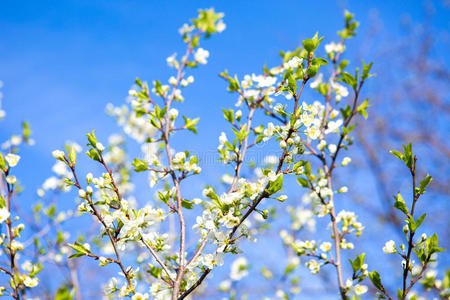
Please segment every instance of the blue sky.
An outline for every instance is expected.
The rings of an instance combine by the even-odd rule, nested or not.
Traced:
[[[182,53],[183,45],[177,31],[182,24],[196,15],[196,9],[212,7],[225,13],[226,31],[203,42],[202,46],[210,51],[209,63],[193,71],[196,82],[184,92],[186,101],[177,107],[183,115],[200,117],[199,135],[185,134],[177,140],[177,150],[192,149],[197,151],[216,148],[220,133],[226,124],[222,116],[221,107],[233,107],[235,98],[227,93],[225,82],[216,75],[225,69],[240,75],[260,71],[265,61],[270,65],[278,63],[278,51],[293,49],[304,39],[310,37],[317,31],[325,37],[325,42],[337,40],[336,31],[342,27],[344,7],[354,13],[361,24],[359,32],[364,33],[368,28],[371,19],[376,14],[386,30],[394,36],[400,32],[400,20],[408,14],[415,23],[423,20],[424,14],[422,1],[183,1],[5,1],[0,2],[0,79],[4,83],[2,105],[7,112],[6,119],[1,122],[0,136],[4,141],[11,133],[19,131],[20,121],[25,120],[31,123],[37,145],[24,150],[18,176],[28,189],[26,195],[31,195],[47,176],[54,161],[51,151],[62,146],[66,140],[74,140],[84,145],[84,134],[95,128],[100,140],[119,130],[113,119],[103,113],[108,102],[118,105],[123,103],[136,76],[148,81],[159,79],[165,82],[172,74],[166,65],[165,58],[175,52]],[[433,1],[436,7],[435,28],[449,30],[449,10],[438,1]],[[363,37],[359,36],[351,41],[348,47],[356,53],[362,46]],[[220,173],[213,168],[209,168],[212,179]],[[448,40],[444,42],[447,46],[438,47],[437,52],[448,48]],[[311,94],[306,94],[309,100],[315,100]]]
[[[346,8],[355,13],[361,24],[360,33],[367,29],[370,17],[376,13],[390,33],[398,31],[400,18],[408,13],[414,21],[422,19],[424,15],[422,1],[281,1],[38,1],[2,1],[0,5],[0,78],[3,82],[3,105],[8,117],[1,123],[0,136],[6,136],[17,130],[21,119],[31,123],[37,143],[30,151],[33,169],[48,168],[52,161],[50,152],[64,143],[67,139],[83,141],[85,133],[95,128],[99,136],[104,138],[114,131],[114,121],[103,113],[107,103],[119,104],[124,102],[128,90],[136,76],[149,81],[156,79],[166,80],[171,74],[165,63],[165,58],[175,52],[181,52],[183,47],[176,30],[187,20],[194,16],[197,9],[213,6],[219,11],[224,12],[228,30],[206,42],[202,45],[211,52],[210,64],[193,71],[197,82],[185,92],[187,100],[181,110],[188,115],[201,117],[200,132],[199,136],[190,138],[193,142],[204,141],[214,150],[223,124],[220,108],[233,105],[233,100],[225,90],[225,83],[216,75],[227,68],[232,73],[242,74],[260,71],[263,63],[277,64],[279,50],[293,49],[302,39],[312,36],[317,30],[325,37],[325,41],[336,39],[336,30],[342,28],[342,9]],[[437,27],[448,28],[448,9],[442,9],[440,2],[436,2],[437,15],[434,21]],[[362,37],[350,41],[349,48],[359,49]],[[35,185],[34,176],[26,179],[29,185]]]
[[[84,134],[95,128],[103,140],[116,129],[114,121],[103,112],[107,103],[122,104],[136,76],[149,81],[156,79],[166,80],[171,74],[165,63],[165,58],[175,52],[181,53],[184,49],[176,30],[195,14],[198,8],[214,7],[225,13],[226,31],[203,43],[203,47],[211,51],[210,63],[193,71],[197,83],[185,90],[186,102],[177,108],[187,115],[201,117],[199,136],[187,135],[186,139],[195,150],[200,141],[215,150],[218,136],[225,124],[220,108],[234,105],[234,98],[225,91],[226,84],[216,75],[225,69],[240,75],[260,71],[263,63],[278,64],[278,51],[295,48],[302,39],[312,36],[316,31],[325,36],[325,43],[336,39],[336,30],[342,27],[344,7],[354,12],[361,25],[360,34],[366,31],[374,14],[382,21],[386,30],[394,36],[399,32],[401,19],[408,14],[413,21],[421,21],[424,16],[422,1],[285,1],[281,2],[267,1],[44,1],[2,1],[0,5],[0,78],[3,82],[3,107],[7,112],[7,118],[1,123],[0,136],[5,137],[18,130],[22,120],[30,121],[37,144],[26,150],[23,163],[24,180],[30,188],[40,184],[40,178],[35,177],[37,170],[49,169],[53,161],[50,153],[69,139],[84,143]],[[435,0],[436,14],[433,22],[436,28],[447,29],[450,21],[448,10]],[[349,49],[355,52],[363,46],[362,34],[350,41]]]
[[[68,138],[78,139],[80,135],[94,127],[100,132],[112,124],[109,119],[101,114],[107,102],[122,103],[134,78],[138,76],[146,80],[167,79],[169,70],[165,67],[165,57],[182,48],[177,30],[181,24],[196,14],[196,8],[214,6],[219,11],[225,12],[228,28],[224,33],[203,44],[211,53],[210,64],[195,71],[198,78],[197,84],[190,89],[185,109],[190,110],[195,105],[203,105],[196,113],[203,117],[205,123],[216,118],[220,113],[219,107],[228,104],[224,84],[215,74],[226,68],[239,74],[259,71],[263,62],[276,63],[279,50],[293,48],[303,39],[319,31],[328,40],[335,38],[335,32],[342,24],[343,6],[354,12],[361,23],[361,32],[367,27],[369,15],[376,9],[386,28],[396,31],[401,16],[408,12],[414,20],[423,17],[421,1],[350,1],[347,5],[329,1],[303,4],[299,1],[284,1],[280,3],[269,1],[176,1],[2,1],[0,9],[0,77],[4,84],[4,106],[8,112],[8,117],[1,129],[7,132],[14,128],[19,120],[26,119],[32,123],[37,141],[36,150],[49,152],[48,144],[58,145]],[[437,20],[441,26],[448,26],[448,14],[438,15]]]

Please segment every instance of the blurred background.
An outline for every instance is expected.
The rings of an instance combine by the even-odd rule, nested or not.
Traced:
[[[402,219],[392,207],[394,194],[401,190],[406,192],[410,183],[406,169],[387,152],[391,149],[400,149],[402,143],[413,142],[419,159],[420,176],[430,173],[434,178],[431,189],[418,209],[433,217],[427,220],[426,233],[439,232],[443,248],[449,248],[449,159],[450,155],[449,122],[449,42],[450,1],[177,1],[0,1],[0,53],[1,107],[7,114],[0,127],[0,138],[5,141],[14,132],[20,131],[20,122],[25,120],[30,123],[36,145],[22,149],[22,158],[17,174],[25,188],[18,201],[25,212],[39,199],[35,192],[52,172],[53,159],[51,152],[70,140],[85,145],[84,134],[95,128],[99,140],[106,140],[109,135],[120,130],[114,119],[104,113],[107,103],[123,104],[136,76],[150,82],[156,79],[166,82],[173,71],[167,68],[165,58],[184,49],[177,28],[196,15],[196,9],[212,7],[225,14],[226,30],[201,45],[211,53],[207,65],[192,71],[196,83],[184,92],[186,101],[177,107],[183,114],[200,117],[199,135],[182,135],[176,138],[175,148],[180,151],[187,149],[204,156],[203,174],[192,179],[193,187],[185,192],[190,196],[200,195],[203,186],[218,182],[225,169],[215,158],[219,134],[227,127],[220,108],[234,107],[235,97],[227,93],[225,83],[217,74],[226,69],[242,78],[245,74],[261,72],[264,62],[271,66],[279,63],[279,51],[293,49],[317,31],[325,38],[323,44],[339,40],[336,31],[343,27],[343,11],[349,9],[360,23],[356,38],[350,40],[344,58],[352,61],[354,66],[373,60],[377,76],[369,81],[363,96],[371,99],[368,121],[359,120],[355,137],[355,145],[347,154],[353,158],[352,166],[337,173],[337,185],[349,185],[349,192],[335,206],[357,211],[367,229],[349,255],[362,252],[368,253],[369,269],[383,270],[392,267],[400,273],[399,261],[377,260],[386,239],[401,238]],[[263,296],[273,297],[277,288],[288,284],[279,261],[284,250],[278,233],[288,212],[279,206],[278,217],[256,243],[246,243],[247,258],[251,263],[250,274],[235,286],[239,299],[247,292],[250,299],[259,299]],[[333,270],[313,279],[305,267],[299,269],[302,292],[292,299],[336,299],[336,286]],[[86,273],[80,278],[89,287],[82,299],[98,299],[98,287],[91,282],[103,282],[97,264],[82,263],[79,269]],[[216,271],[202,297],[215,299],[225,296],[212,287],[229,273],[229,264]],[[136,196],[143,204],[153,195],[144,178],[136,178]],[[295,184],[285,191],[290,197],[286,204],[294,207],[301,202],[302,192]],[[62,269],[60,279],[44,280],[42,288],[50,297],[67,274]],[[61,198],[60,207],[67,209],[76,207],[73,196]],[[443,272],[450,263],[448,253],[440,257],[438,271]],[[260,275],[263,267],[272,268],[274,275],[269,281]],[[399,274],[393,272],[388,275],[390,288],[397,286]],[[85,223],[70,223],[70,232],[84,231]],[[309,90],[304,99],[307,103],[319,99],[319,94]],[[81,172],[92,170],[85,158],[81,163]],[[305,237],[317,235],[306,230],[298,234]],[[130,141],[129,148],[132,154],[138,147]],[[325,224],[315,224],[318,231],[326,229]],[[266,152],[251,154],[262,159]]]

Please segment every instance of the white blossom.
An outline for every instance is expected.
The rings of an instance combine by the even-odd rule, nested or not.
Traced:
[[[336,44],[338,43],[331,42],[331,43],[325,45],[325,51],[328,53],[335,52],[339,53],[344,51],[344,46],[340,43]]]
[[[20,156],[16,154],[10,153],[8,153],[5,157],[5,159],[10,167],[15,167],[18,163],[20,159]]]
[[[194,55],[195,61],[201,64],[205,64],[207,63],[207,59],[209,56],[209,51],[206,50],[202,48],[198,48]]]
[[[6,180],[9,184],[14,185],[16,182],[17,181],[16,176],[12,175],[8,175],[6,178]]]
[[[2,207],[4,208],[0,208],[0,224],[7,220],[10,216],[10,213],[6,207]]]
[[[368,287],[364,285],[356,284],[354,288],[354,290],[356,295],[360,295],[364,294],[368,291]]]
[[[32,277],[26,276],[24,281],[24,285],[28,287],[36,287],[39,283],[39,279],[36,277],[30,278]]]
[[[349,157],[344,157],[341,163],[342,166],[346,166],[347,165],[351,162],[351,158]]]
[[[285,68],[294,69],[298,67],[303,61],[304,60],[296,56],[295,56],[289,60],[284,66]]]
[[[320,249],[324,252],[329,252],[331,250],[332,244],[329,242],[324,242],[320,245]]]
[[[241,280],[244,277],[248,275],[248,262],[246,258],[244,257],[239,257],[231,264],[231,268],[230,277],[232,280],[237,281]]]
[[[391,241],[386,242],[384,247],[383,248],[383,252],[389,254],[394,253],[396,252],[395,243],[393,240],[389,240]]]

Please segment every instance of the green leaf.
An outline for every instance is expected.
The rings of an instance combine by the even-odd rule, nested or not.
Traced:
[[[6,207],[6,203],[5,199],[1,194],[0,196],[0,209]]]
[[[259,134],[261,135],[258,135],[256,140],[255,143],[257,144],[261,142],[261,140],[262,142],[265,136],[264,134]]]
[[[394,196],[395,200],[394,207],[401,211],[406,215],[409,216],[409,211],[401,194],[399,193],[398,192],[397,196]]]
[[[159,80],[155,80],[153,83],[155,90],[157,95],[161,95],[160,96],[164,94],[164,91],[163,93],[161,82]]]
[[[168,194],[170,193],[163,193],[159,191],[158,192],[158,197],[160,201],[166,204],[168,204],[170,195]]]
[[[217,32],[215,24],[225,15],[222,13],[216,13],[212,7],[211,9],[199,10],[199,14],[197,18],[192,20],[193,24],[197,28],[201,31],[206,33],[206,38],[208,38],[212,33],[216,33]]]
[[[304,165],[304,171],[305,169],[304,173],[309,177],[311,174],[311,164],[308,162],[307,161]]]
[[[197,134],[197,130],[195,125],[199,122],[200,118],[196,118],[192,120],[193,119],[186,118],[184,115],[183,117],[185,123],[184,127],[196,134]]]
[[[352,111],[350,106],[348,105],[346,105],[345,108],[341,108],[340,111],[343,116],[345,120],[347,120],[351,114],[351,110]]]
[[[97,140],[95,134],[95,130],[91,131],[93,132],[87,134],[88,142],[89,142],[88,146],[89,145],[95,148],[97,143]]]
[[[159,278],[161,277],[162,269],[151,265],[149,263],[149,270],[146,272],[148,272],[155,278]]]
[[[344,136],[348,135],[350,133],[354,130],[355,126],[355,124],[351,124],[353,125],[349,125],[348,127],[342,127],[342,132]]]
[[[372,62],[367,65],[363,62],[363,70],[362,79],[364,80],[370,77],[375,76],[374,74],[369,74],[371,67],[372,69],[373,62]]]
[[[218,208],[222,210],[224,208],[223,204],[220,199],[214,191],[211,188],[208,193],[205,196],[211,199],[212,201]]]
[[[339,67],[337,67],[341,70],[345,69],[348,65],[349,63],[349,61],[347,60],[341,60],[339,64]]]
[[[182,207],[186,208],[187,209],[192,209],[194,207],[192,203],[192,202],[189,201],[185,199],[182,199]]]
[[[414,248],[412,249],[416,254],[419,258],[422,263],[425,263],[427,261],[427,257],[426,253],[425,253],[423,248],[422,247],[420,248]]]
[[[442,282],[443,286],[443,288],[444,290],[450,288],[450,270],[447,270],[444,278]]]
[[[247,130],[247,124],[244,124],[236,136],[237,136],[237,137],[241,142],[248,136],[249,132]]]
[[[200,38],[199,36],[193,36],[191,42],[192,47],[195,48],[199,46],[199,42]]]
[[[422,214],[415,222],[415,225],[416,229],[420,227],[420,226],[424,220],[426,216],[426,213]]]
[[[273,278],[273,274],[268,268],[264,267],[262,267],[261,270],[262,275],[267,279],[271,279]]]
[[[77,153],[76,152],[75,147],[73,144],[70,148],[69,152],[68,153],[68,157],[70,161],[73,164],[71,165],[75,165],[77,157]]]
[[[274,194],[282,189],[283,183],[283,174],[279,174],[276,180],[272,182],[270,182],[269,189],[268,187],[267,191],[270,195]]]
[[[69,292],[69,288],[66,286],[61,286],[57,291],[55,295],[54,300],[72,300],[74,297],[74,290],[70,291]]]
[[[394,150],[390,150],[389,152],[401,160],[404,161],[404,156],[401,152]]]
[[[357,86],[357,79],[353,76],[346,72],[343,72],[339,75],[341,75],[340,80],[349,85],[355,90]]]
[[[367,113],[366,109],[367,109],[369,105],[369,99],[366,99],[365,101],[360,104],[357,108],[357,112],[361,115],[362,115],[366,120],[368,116]]]
[[[295,94],[296,88],[297,83],[293,75],[291,74],[293,73],[289,73],[287,77],[288,81],[288,86],[291,92]]]
[[[222,110],[224,114],[225,119],[229,122],[233,124],[234,122],[234,113],[233,109],[228,110],[224,109],[222,109]]]
[[[98,153],[95,149],[90,149],[90,150],[86,152],[87,156],[91,158],[91,159],[96,161],[100,161],[100,157]]]
[[[426,188],[430,183],[432,180],[432,175],[431,177],[428,173],[427,175],[420,183],[419,194],[424,194]]]
[[[328,61],[326,59],[318,57],[317,57],[313,59],[312,62],[313,65],[328,65]]]
[[[229,83],[228,89],[230,92],[239,91],[240,89],[239,81],[238,80],[237,75],[235,75],[234,78],[229,77],[228,79]]]
[[[0,168],[1,170],[5,170],[6,168],[6,163],[2,154],[1,152],[0,154]]]
[[[289,263],[286,267],[284,273],[285,275],[289,275],[291,273],[296,269],[297,265],[294,263]]]
[[[369,277],[372,282],[377,289],[381,291],[384,289],[382,283],[381,284],[381,279],[379,273],[377,271],[373,271],[369,273]]]
[[[430,255],[437,252],[441,252],[445,250],[443,249],[438,247],[438,237],[435,232],[435,234],[434,234],[426,240],[426,247],[428,255]]]
[[[327,83],[320,83],[319,86],[318,91],[324,96],[326,96],[328,94],[329,86]]]
[[[68,257],[71,258],[78,257],[86,255],[90,253],[90,251],[84,247],[85,246],[78,242],[73,243],[75,244],[70,244],[69,242],[68,246],[71,247],[74,251],[75,249],[76,253]]]
[[[297,177],[297,182],[303,187],[308,188],[309,186],[309,184],[308,180],[302,177]]]
[[[143,88],[143,85],[140,79],[138,77],[137,79],[136,77],[135,82],[139,87]]]
[[[365,257],[365,253],[362,253],[362,254],[356,257],[354,261],[353,262],[350,258],[349,260],[353,270],[355,273],[359,270],[360,270],[364,263]]]
[[[28,142],[31,135],[31,130],[29,125],[28,122],[22,122],[22,131],[23,139]]]
[[[413,156],[412,145],[410,142],[407,146],[403,145],[404,151],[404,159],[403,159],[408,168],[412,169],[413,167]]]
[[[148,170],[148,166],[146,162],[142,160],[135,158],[133,161],[132,165],[136,168],[133,169],[137,172],[141,172],[146,171]]]

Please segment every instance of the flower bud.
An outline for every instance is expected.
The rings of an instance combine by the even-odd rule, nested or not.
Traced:
[[[97,142],[96,145],[97,150],[101,152],[102,151],[106,148],[99,142]]]
[[[86,199],[86,192],[82,189],[81,188],[78,192],[79,197],[84,199],[85,197]]]
[[[55,158],[59,160],[64,161],[64,157],[65,155],[63,151],[59,150],[54,150],[52,153],[52,154],[54,157]]]
[[[348,190],[349,189],[345,186],[341,187],[338,191],[338,193],[346,193]]]
[[[89,185],[86,189],[86,193],[88,194],[92,194],[93,192],[93,188],[90,186]]]
[[[342,166],[346,166],[347,165],[351,162],[351,158],[350,157],[346,157],[342,160],[341,164]]]
[[[93,174],[92,173],[88,173],[86,176],[86,180],[88,184],[92,182],[93,178]]]
[[[169,79],[169,83],[172,85],[176,85],[177,83],[177,81],[175,77],[171,76]]]
[[[239,111],[236,111],[235,116],[238,121],[241,119],[242,115],[242,111],[241,110],[237,110]]]

